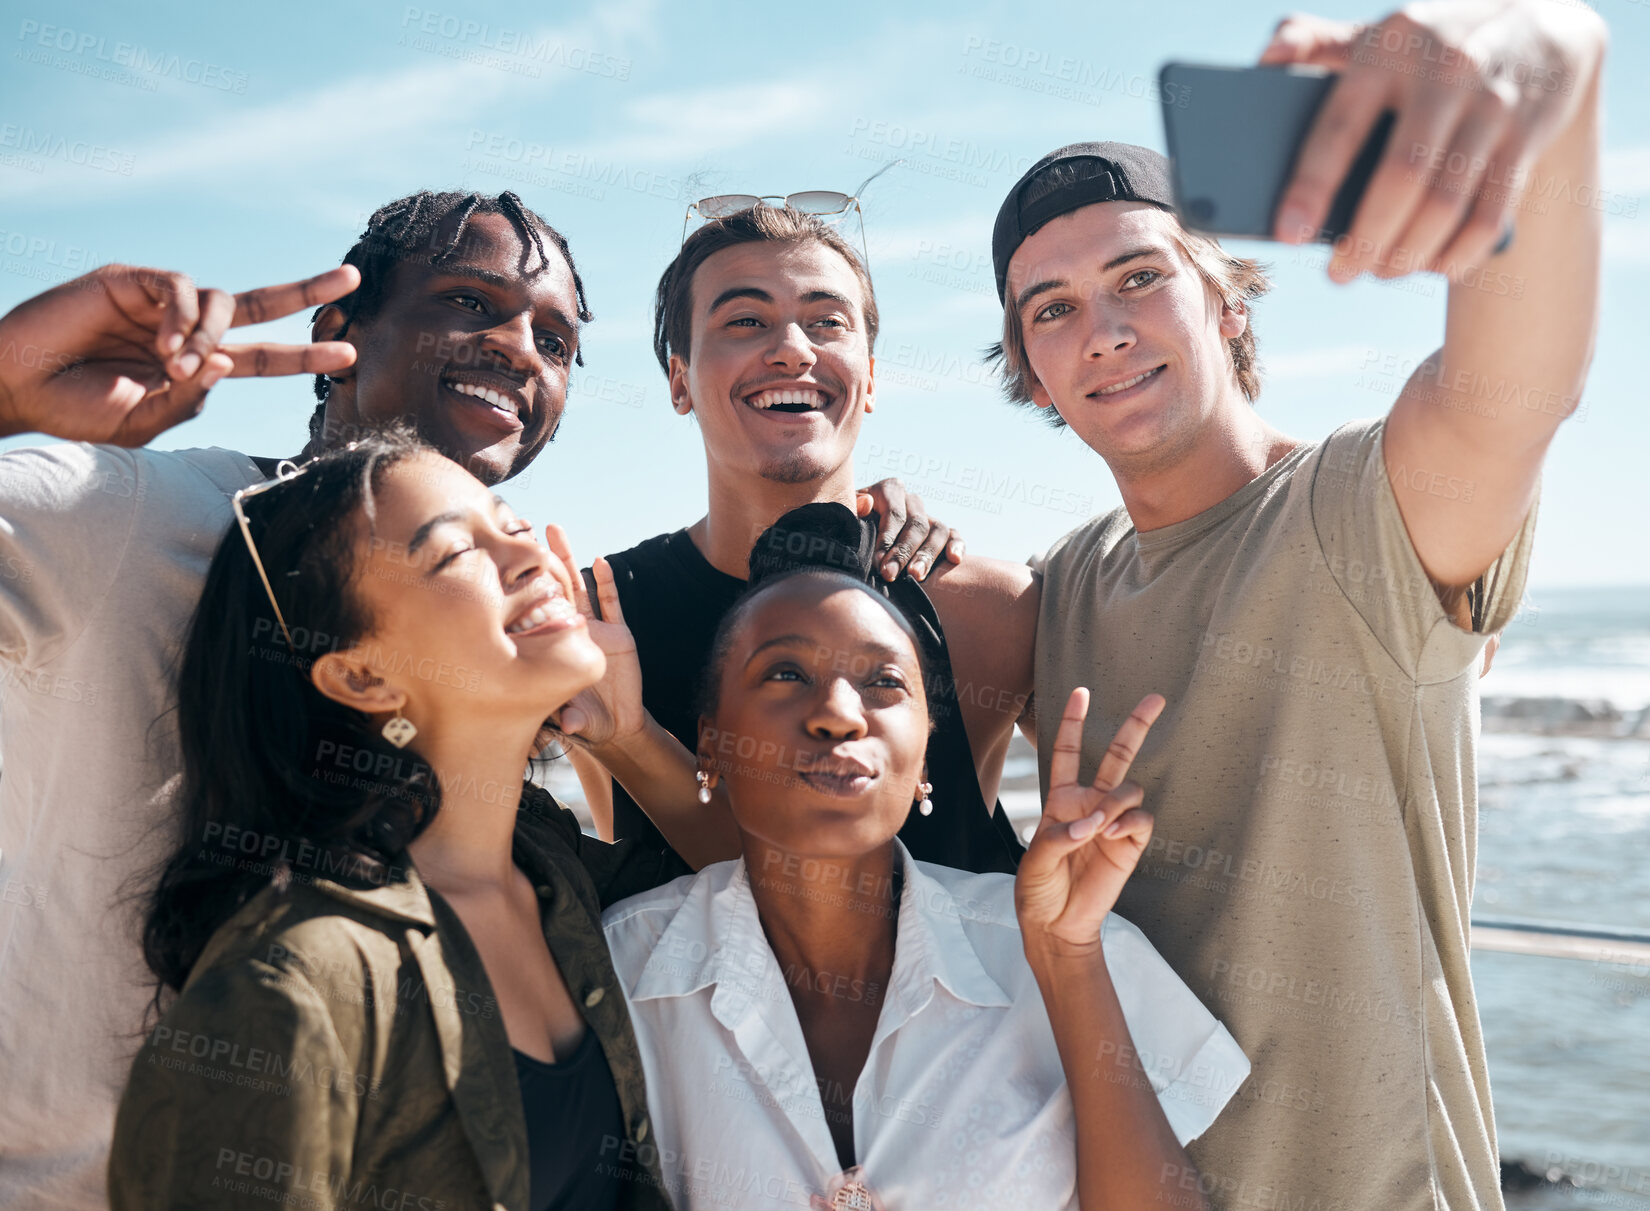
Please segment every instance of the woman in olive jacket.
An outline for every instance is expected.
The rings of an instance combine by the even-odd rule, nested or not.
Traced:
[[[117,1120],[108,1177],[115,1209],[213,1206],[410,1209],[667,1207],[653,1147],[640,1059],[599,924],[603,905],[687,871],[664,853],[637,853],[584,838],[572,816],[522,778],[544,720],[603,679],[608,646],[618,662],[633,654],[621,623],[587,623],[576,605],[575,573],[465,469],[394,434],[325,455],[236,498],[238,523],[216,553],[181,662],[178,723],[183,756],[182,841],[161,877],[145,922],[145,954],[170,1004],[136,1056]],[[671,838],[694,861],[694,837]],[[605,703],[582,698],[588,717]]]

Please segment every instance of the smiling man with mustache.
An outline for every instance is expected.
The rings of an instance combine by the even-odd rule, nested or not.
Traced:
[[[933,646],[936,735],[929,751],[930,808],[912,814],[901,837],[917,857],[963,869],[1013,871],[1021,848],[995,800],[1007,747],[1029,695],[1036,596],[1032,573],[1024,566],[961,556],[937,526],[926,543],[908,543],[910,574],[898,574],[902,557],[881,555],[869,522],[856,522],[852,456],[862,425],[876,407],[873,353],[879,318],[869,275],[850,243],[819,217],[786,207],[761,206],[712,221],[692,234],[661,279],[655,304],[655,347],[677,414],[695,417],[705,446],[710,508],[699,521],[610,557],[619,604],[635,639],[642,670],[642,698],[653,720],[684,746],[682,779],[692,786],[686,751],[698,742],[693,701],[718,624],[745,588],[759,536],[764,552],[776,541],[809,563],[807,550],[834,551],[833,565],[885,583],[886,592],[923,620]],[[574,754],[602,835],[653,838],[657,833],[628,791],[649,797],[618,741]],[[995,642],[1008,627],[1027,639],[1018,645]],[[706,829],[721,827],[720,812],[708,810]]]

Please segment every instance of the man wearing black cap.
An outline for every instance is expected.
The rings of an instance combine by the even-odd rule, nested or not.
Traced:
[[[1075,684],[1093,687],[1084,756],[1092,769],[1113,729],[1145,692],[1163,692],[1169,704],[1132,769],[1157,817],[1156,833],[1118,905],[1228,1026],[1254,1065],[1236,1100],[1189,1153],[1200,1169],[1182,1182],[1222,1207],[1476,1208],[1502,1206],[1489,1085],[1468,962],[1476,833],[1476,675],[1485,644],[1517,611],[1529,558],[1541,461],[1561,419],[1575,408],[1591,357],[1600,257],[1599,212],[1566,200],[1596,197],[1602,25],[1588,8],[1523,3],[1483,10],[1444,3],[1359,28],[1299,17],[1280,24],[1263,63],[1312,63],[1342,72],[1279,206],[1278,238],[1297,241],[1320,224],[1341,178],[1382,110],[1398,113],[1387,153],[1328,269],[1334,281],[1436,270],[1451,278],[1444,346],[1413,375],[1386,419],[1348,424],[1320,444],[1299,443],[1269,426],[1251,406],[1259,388],[1248,307],[1267,287],[1258,267],[1179,227],[1162,156],[1127,144],[1077,144],[1045,157],[1013,188],[998,217],[993,251],[1005,310],[1002,358],[1009,395],[1069,425],[1111,467],[1125,506],[1064,537],[1043,560],[1035,697],[1061,703]],[[1044,784],[1058,718],[1038,719]],[[1522,192],[1559,181],[1559,198],[1523,208]],[[1504,253],[1494,247],[1509,221],[1517,237]]]

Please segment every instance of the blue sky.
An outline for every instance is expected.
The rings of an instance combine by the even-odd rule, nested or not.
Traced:
[[[163,265],[234,290],[336,265],[376,205],[420,187],[516,191],[569,237],[596,311],[560,438],[505,494],[531,518],[565,523],[583,559],[696,519],[705,501],[701,447],[692,421],[673,416],[649,346],[649,304],[657,276],[679,243],[685,202],[708,193],[850,189],[888,158],[907,158],[867,192],[867,238],[884,322],[878,350],[879,406],[860,439],[860,481],[900,473],[982,553],[1022,559],[1118,499],[1105,466],[1078,442],[1003,404],[977,356],[1000,324],[988,259],[991,217],[1010,183],[1042,152],[1081,138],[1116,138],[1163,146],[1155,72],[1165,60],[1247,63],[1263,46],[1277,13],[1264,6],[1178,0],[1149,5],[902,4],[714,9],[646,3],[456,5],[124,5],[8,2],[0,33],[0,310],[106,259]],[[1534,586],[1650,583],[1644,524],[1650,509],[1650,421],[1638,363],[1650,323],[1650,94],[1640,65],[1650,59],[1650,4],[1597,0],[1614,38],[1606,106],[1607,257],[1603,322],[1583,412],[1565,425],[1548,460]],[[1276,288],[1255,313],[1266,383],[1260,406],[1287,433],[1318,439],[1344,420],[1385,412],[1408,370],[1441,339],[1444,287],[1436,278],[1333,288],[1313,254],[1265,245],[1236,245],[1273,263]],[[223,445],[278,456],[298,450],[312,402],[306,381],[276,380],[221,385],[202,418],[161,438],[163,446]],[[1367,18],[1376,10],[1333,2],[1325,15]],[[283,339],[308,339],[297,319],[269,327]]]

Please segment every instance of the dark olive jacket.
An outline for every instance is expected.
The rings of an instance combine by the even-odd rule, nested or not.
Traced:
[[[526,1211],[529,1189],[527,1135],[511,1047],[482,962],[459,918],[405,859],[379,887],[360,887],[321,878],[261,892],[214,934],[179,996],[139,1050],[118,1113],[109,1169],[112,1208],[288,1207],[410,1211]],[[545,939],[572,996],[604,1050],[621,1102],[627,1137],[602,1146],[629,1178],[625,1207],[664,1209],[639,1054],[601,929],[601,907],[688,871],[677,859],[585,838],[572,815],[536,789],[524,797],[516,831],[515,859],[539,890]]]

